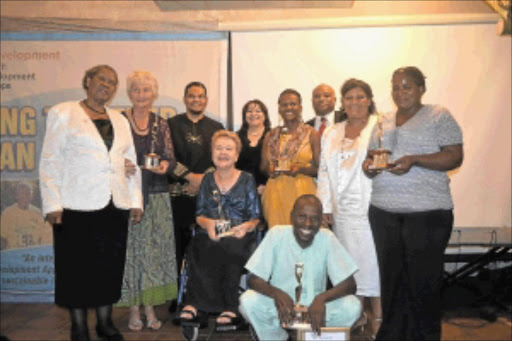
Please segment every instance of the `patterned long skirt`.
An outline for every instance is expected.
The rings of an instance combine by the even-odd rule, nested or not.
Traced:
[[[169,193],[155,193],[149,195],[149,201],[140,224],[129,224],[127,250],[121,298],[116,306],[160,305],[177,297],[177,274],[175,254],[175,243],[173,222]]]

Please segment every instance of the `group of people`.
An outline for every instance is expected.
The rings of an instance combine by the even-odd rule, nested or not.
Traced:
[[[243,123],[237,134],[224,129],[222,124],[205,115],[208,99],[206,85],[193,81],[185,87],[183,100],[187,111],[166,121],[150,111],[158,95],[158,80],[148,71],[135,71],[127,77],[126,88],[133,107],[120,113],[108,108],[118,86],[117,72],[109,65],[98,65],[86,71],[82,81],[86,99],[58,104],[49,111],[40,164],[40,181],[44,216],[53,227],[55,258],[55,303],[70,309],[72,340],[88,340],[87,308],[96,308],[98,336],[111,340],[124,339],[112,320],[112,305],[130,307],[129,329],[139,331],[145,327],[156,331],[162,326],[153,308],[177,297],[178,269],[186,255],[190,273],[180,321],[203,321],[207,313],[219,313],[217,324],[237,324],[244,316],[261,340],[287,339],[283,326],[291,319],[297,282],[293,273],[296,263],[304,265],[302,304],[307,305],[313,331],[319,332],[322,326],[370,327],[375,339],[440,339],[440,288],[442,277],[442,257],[453,225],[452,204],[446,171],[459,167],[463,159],[461,130],[446,108],[420,102],[426,88],[424,75],[415,67],[400,68],[392,75],[392,94],[397,110],[388,114],[377,114],[371,87],[363,80],[349,79],[341,87],[341,111],[335,111],[336,95],[331,87],[322,83],[314,89],[311,98],[316,117],[305,123],[302,119],[302,97],[296,90],[286,89],[277,98],[281,125],[271,130],[267,106],[257,98],[246,103],[242,109]],[[387,169],[372,167],[373,158],[382,148],[392,153]],[[239,298],[238,286],[244,268],[249,271],[249,289]],[[256,249],[255,229],[265,225],[269,232]],[[155,166],[146,163],[149,154],[160,160]],[[145,324],[139,308],[144,307]]]

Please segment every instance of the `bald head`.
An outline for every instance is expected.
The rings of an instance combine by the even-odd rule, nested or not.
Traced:
[[[316,195],[312,194],[305,194],[296,199],[292,209],[292,212],[299,210],[297,209],[306,205],[310,205],[315,207],[315,209],[319,210],[322,215],[323,208],[320,200]]]
[[[335,106],[336,100],[334,89],[330,86],[326,84],[320,84],[313,90],[312,95],[312,103],[316,116],[324,116],[328,114],[333,111]]]

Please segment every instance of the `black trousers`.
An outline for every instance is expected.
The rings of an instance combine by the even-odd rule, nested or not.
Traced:
[[[374,238],[380,271],[381,295],[383,314],[383,321],[376,340],[441,340],[441,288],[443,276],[443,256],[452,231],[453,223],[453,212],[449,210],[439,210],[409,213],[392,213],[370,205],[369,218]]]
[[[181,195],[182,196],[171,197],[171,202],[174,225],[174,229],[176,248],[175,247],[178,274],[178,278],[187,245],[189,244],[191,237],[191,226],[196,224],[196,197]]]

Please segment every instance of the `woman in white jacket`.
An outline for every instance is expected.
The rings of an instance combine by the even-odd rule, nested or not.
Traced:
[[[125,175],[125,163],[127,159],[136,164],[136,154],[128,121],[119,113],[109,109],[105,106],[112,98],[117,88],[118,80],[115,70],[106,65],[98,65],[86,71],[82,84],[88,97],[80,102],[65,102],[52,107],[48,114],[39,170],[43,213],[53,226],[55,258],[55,304],[69,309],[72,323],[71,340],[89,340],[87,321],[87,308],[92,307],[96,309],[97,321],[96,330],[99,337],[111,340],[123,340],[122,336],[111,320],[112,306],[120,297],[125,257],[128,220],[139,221],[142,214],[142,196],[139,170],[132,176]]]
[[[336,124],[323,134],[321,158],[318,176],[318,195],[324,206],[324,221],[328,224],[333,226],[333,231],[344,246],[355,260],[359,270],[354,276],[357,286],[356,294],[362,302],[366,298],[370,300],[371,314],[371,324],[373,335],[377,333],[382,317],[380,297],[379,272],[373,238],[368,218],[368,210],[372,187],[371,180],[363,173],[362,164],[366,157],[368,145],[372,130],[377,121],[371,88],[366,82],[355,79],[346,80],[341,88],[342,105],[347,115],[347,120]],[[364,312],[362,316],[354,325],[364,327],[369,320]]]

